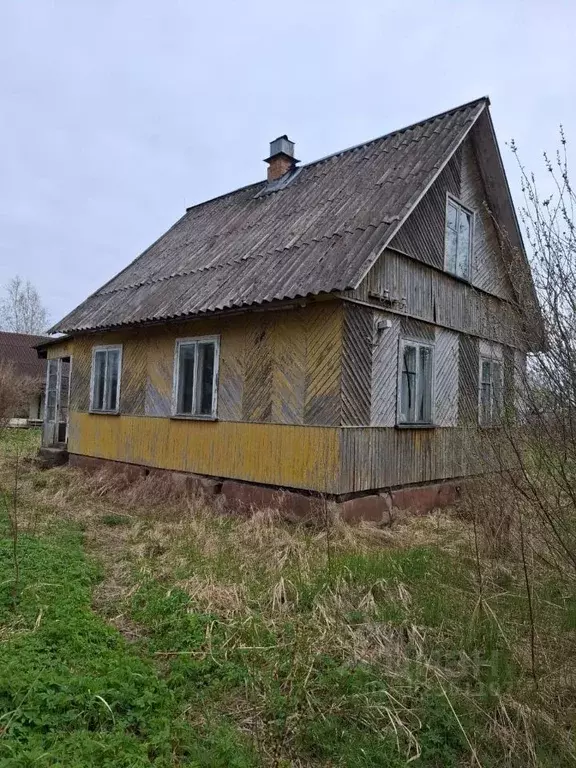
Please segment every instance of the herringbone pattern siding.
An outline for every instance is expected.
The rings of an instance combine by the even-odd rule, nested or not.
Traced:
[[[73,351],[70,390],[70,409],[76,411],[88,411],[89,407],[92,349],[93,341],[86,339],[75,339]]]
[[[274,360],[272,386],[272,421],[277,423],[294,424],[304,424],[304,408],[306,388],[306,349],[307,331],[305,314],[300,311],[294,311],[281,318],[277,318],[273,333]]]
[[[171,416],[172,406],[173,372],[175,348],[175,339],[164,336],[152,335],[148,341],[147,356],[148,361],[145,394],[145,413],[150,416],[167,417]]]
[[[148,339],[141,337],[136,337],[123,345],[120,399],[120,411],[133,415],[144,415],[145,411],[146,386],[148,355]]]
[[[272,322],[265,314],[253,318],[246,337],[246,354],[245,385],[243,395],[243,420],[259,422],[271,422],[272,408],[272,367],[273,361],[272,336]]]
[[[243,417],[242,408],[246,359],[246,334],[245,329],[236,323],[230,323],[226,328],[221,337],[218,392],[218,418],[227,421],[241,421]]]
[[[458,397],[459,347],[459,334],[438,327],[436,335],[435,354],[435,421],[438,426],[451,427],[458,425]]]
[[[306,391],[304,420],[306,424],[325,425],[336,425],[340,424],[341,404],[341,361],[342,339],[342,311],[340,305],[326,305],[312,308],[307,315],[307,362]]]
[[[344,314],[342,368],[342,425],[347,426],[365,426],[370,424],[373,338],[374,340],[373,310],[353,304],[345,305]]]
[[[458,424],[466,426],[474,426],[478,424],[479,368],[479,358],[478,339],[461,333],[459,338],[458,393]]]

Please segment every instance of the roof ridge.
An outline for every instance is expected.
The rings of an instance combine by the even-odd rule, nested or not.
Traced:
[[[460,105],[415,122],[390,132],[351,146],[345,148],[299,166],[296,170],[300,171],[304,169],[324,162],[330,159],[341,155],[370,145],[380,141],[438,119],[463,110],[484,101],[489,106],[490,100],[488,96],[483,96]],[[205,205],[260,185],[265,185],[267,180],[263,179],[200,202],[186,208],[186,213]]]
[[[304,164],[301,168],[309,167],[326,161],[330,159],[355,150],[366,147],[377,142],[407,131],[438,119],[442,118],[471,107],[484,101],[489,106],[490,100],[488,96],[483,96],[460,105],[415,122],[390,132],[360,143],[335,152]]]

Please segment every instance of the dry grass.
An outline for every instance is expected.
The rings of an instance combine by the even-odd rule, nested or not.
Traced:
[[[553,587],[540,590],[535,598],[541,615],[538,626],[538,688],[530,677],[530,647],[521,574],[510,526],[487,516],[482,527],[470,523],[470,509],[399,520],[390,528],[345,525],[332,510],[327,524],[301,526],[284,521],[274,509],[239,517],[225,514],[217,501],[182,496],[155,476],[130,482],[122,475],[62,468],[43,473],[30,471],[22,481],[22,528],[38,534],[62,518],[83,527],[87,551],[103,565],[104,577],[94,593],[94,606],[131,641],[146,642],[160,664],[198,663],[245,671],[242,687],[211,694],[203,704],[191,702],[186,718],[205,727],[214,717],[229,719],[254,742],[263,765],[332,765],[329,745],[338,737],[342,756],[349,751],[344,734],[330,736],[332,724],[345,724],[366,749],[394,750],[400,766],[417,757],[422,765],[562,765],[575,758],[569,724],[576,711],[576,673],[573,630],[560,632],[565,607]],[[174,630],[166,605],[178,595],[186,609],[173,608],[183,627],[187,616],[202,616],[202,636],[191,642],[189,630]],[[310,739],[329,740],[317,758],[307,745]],[[332,664],[353,676],[345,686],[339,673],[332,683]],[[434,738],[452,740],[459,747],[434,747]],[[542,755],[542,745],[556,744],[548,762]],[[279,696],[282,702],[282,718],[270,712]],[[0,475],[12,472],[5,460]],[[359,759],[349,765],[374,764]]]

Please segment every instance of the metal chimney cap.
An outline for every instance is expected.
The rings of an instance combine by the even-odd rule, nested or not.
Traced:
[[[283,135],[270,142],[270,157],[266,159],[269,160],[276,156],[281,154],[293,159],[297,162],[294,157],[294,148],[295,144],[289,139],[287,135]]]

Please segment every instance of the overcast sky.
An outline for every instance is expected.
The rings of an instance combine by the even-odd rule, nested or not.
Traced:
[[[504,142],[514,136],[529,167],[540,167],[541,150],[554,149],[559,122],[576,143],[576,5],[568,0],[295,0],[291,2],[162,0],[0,0],[0,286],[17,273],[35,282],[55,322],[127,264],[183,214],[185,207],[263,178],[269,141],[285,132],[296,142],[296,156],[305,162],[374,137],[485,94],[491,97],[492,113],[513,189],[517,190],[513,163]]]

